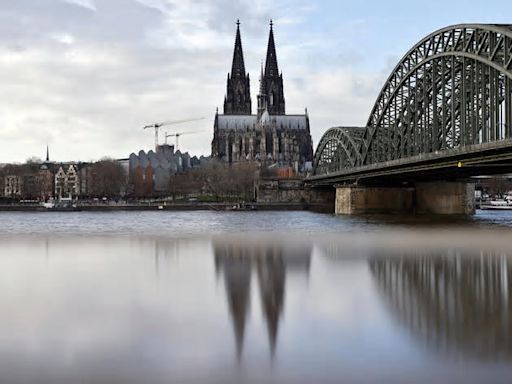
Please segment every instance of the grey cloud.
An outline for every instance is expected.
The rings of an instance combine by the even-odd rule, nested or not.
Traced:
[[[30,47],[38,46],[49,38],[52,34],[66,32],[77,36],[81,41],[102,43],[102,41],[132,43],[142,42],[145,30],[163,21],[163,13],[138,1],[132,0],[112,0],[97,2],[97,11],[93,12],[88,9],[60,0],[21,0],[12,3],[7,7],[0,7],[0,42],[11,45],[15,44]]]
[[[198,154],[208,154],[210,149],[212,121],[216,106],[221,106],[225,90],[225,78],[230,66],[236,18],[241,18],[247,67],[251,73],[253,94],[257,91],[257,77],[260,59],[264,57],[270,17],[300,20],[308,9],[291,3],[252,2],[247,0],[233,1],[102,0],[94,2],[96,11],[61,0],[19,0],[0,7],[0,113],[0,162],[21,161],[33,155],[41,156],[48,141],[53,159],[61,160],[88,160],[104,156],[125,157],[131,152],[151,148],[153,140],[150,133],[141,129],[144,124],[158,121],[204,116],[209,119],[191,125],[203,133],[184,137],[183,144],[186,149]],[[354,100],[344,93],[331,92],[330,88],[342,76],[341,88],[350,83],[341,72],[331,75],[335,81],[320,81],[332,68],[306,61],[308,52],[315,51],[315,40],[309,42],[287,35],[287,26],[278,24],[276,34],[280,64],[284,74],[289,112],[301,111],[307,106],[311,110],[315,140],[327,124],[356,120],[359,101],[371,92],[365,90],[365,83],[357,87]],[[349,107],[340,111],[341,99],[346,99]]]

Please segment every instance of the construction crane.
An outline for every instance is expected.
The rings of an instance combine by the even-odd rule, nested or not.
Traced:
[[[144,130],[149,129],[154,129],[155,131],[155,151],[157,150],[159,141],[159,128],[163,126],[180,124],[190,122],[202,120],[206,119],[203,117],[200,118],[188,119],[183,120],[169,121],[168,121],[160,123],[156,123],[143,127]]]
[[[179,148],[179,139],[182,135],[195,134],[201,132],[199,131],[187,131],[189,132],[184,132],[169,134],[168,135],[166,131],[165,138],[165,142],[167,145],[167,138],[171,137],[175,137],[176,139],[175,150],[177,151]]]

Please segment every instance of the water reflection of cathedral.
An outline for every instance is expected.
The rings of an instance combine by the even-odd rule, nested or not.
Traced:
[[[417,254],[389,257],[379,257],[370,261],[370,268],[393,313],[416,337],[437,350],[468,355],[487,360],[510,360],[512,356],[512,307],[511,303],[512,285],[512,264],[508,256],[482,253],[474,256],[451,254]]]
[[[278,335],[279,322],[284,308],[286,274],[298,274],[309,275],[311,255],[312,250],[311,246],[289,247],[274,245],[265,246],[229,243],[215,243],[214,249],[216,273],[223,275],[225,283],[228,304],[233,324],[238,358],[240,358],[242,353],[246,325],[250,308],[251,288],[251,283],[253,272],[257,275],[262,312],[265,319],[271,353],[274,354]]]

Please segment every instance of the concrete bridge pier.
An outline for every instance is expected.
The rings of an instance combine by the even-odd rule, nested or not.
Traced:
[[[341,185],[336,186],[335,213],[339,215],[415,213],[422,214],[471,215],[475,213],[475,200],[474,196],[475,184],[467,182],[424,182],[405,187],[400,186],[388,187]]]
[[[358,186],[336,186],[335,213],[341,215],[351,215],[381,213],[401,213],[412,212],[414,193],[414,188],[394,187],[380,187]]]
[[[431,182],[417,183],[415,186],[415,212],[422,214],[437,214],[460,215],[473,215],[475,212],[475,184],[470,182],[446,182]]]

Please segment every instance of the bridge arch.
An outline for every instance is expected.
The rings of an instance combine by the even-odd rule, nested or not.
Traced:
[[[461,24],[441,29],[427,36],[409,50],[396,66],[385,83],[369,116],[366,128],[359,143],[359,150],[355,166],[361,166],[494,141],[512,139],[512,25]],[[354,164],[348,163],[322,168],[315,164],[316,174],[324,174]],[[325,148],[319,144],[315,159],[327,163]]]
[[[313,174],[321,174],[337,172],[345,168],[357,166],[360,162],[360,138],[363,132],[360,128],[351,128],[335,127],[328,130],[323,136],[317,148],[315,155]]]

